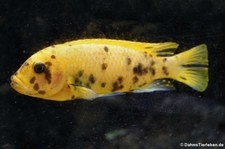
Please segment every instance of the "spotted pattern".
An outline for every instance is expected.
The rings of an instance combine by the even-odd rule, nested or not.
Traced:
[[[82,85],[82,83],[80,79],[79,78],[75,78],[75,85]]]
[[[101,66],[102,70],[106,70],[108,66],[106,63],[103,63]]]
[[[133,69],[134,74],[141,75],[147,74],[148,71],[146,67],[145,69],[141,63],[137,63],[139,64],[135,67]]]
[[[149,69],[150,74],[153,76],[156,74],[155,68],[151,67]]]
[[[104,88],[106,85],[106,83],[101,83],[101,87]]]
[[[36,78],[35,76],[30,79],[30,83],[33,84],[35,82]]]
[[[52,60],[53,59],[56,59],[56,56],[55,55],[51,55]]]
[[[43,90],[39,90],[38,93],[43,95],[43,94],[47,93]]]
[[[163,73],[168,76],[169,75],[168,68],[164,66],[162,68]]]
[[[130,65],[131,63],[132,62],[130,57],[127,57],[126,62],[127,60],[127,65]]]
[[[154,66],[155,65],[155,61],[151,61],[150,64],[150,66]]]
[[[33,87],[34,90],[38,91],[39,90],[39,86],[36,82],[35,85]]]
[[[52,66],[52,63],[48,61],[49,62],[46,62],[44,63],[48,66]]]
[[[181,79],[186,80],[187,80],[187,78],[180,76]]]
[[[163,62],[164,64],[167,60],[167,58],[163,58]]]
[[[107,46],[105,46],[104,49],[105,52],[108,52],[109,50]]]
[[[82,77],[82,76],[84,72],[85,71],[81,70],[79,71],[78,72],[78,77]]]
[[[137,76],[134,76],[133,79],[133,84],[137,83],[139,80]]]
[[[121,84],[117,82],[115,82],[112,84],[113,88],[112,90],[113,92],[121,89],[124,87],[122,84]]]
[[[119,84],[120,83],[124,82],[123,81],[123,77],[122,76],[118,77]]]
[[[124,85],[122,83],[124,79],[122,76],[119,76],[117,80],[112,84],[112,92],[123,89],[124,87]]]
[[[95,79],[94,75],[92,73],[89,77],[89,81],[93,84],[94,84],[96,80]]]
[[[47,81],[49,85],[51,82],[51,74],[48,68],[44,73],[45,73],[45,78]]]

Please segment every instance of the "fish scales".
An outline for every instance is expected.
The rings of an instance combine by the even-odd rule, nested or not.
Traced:
[[[145,56],[142,52],[131,49],[118,46],[114,46],[110,45],[109,46],[101,45],[89,44],[83,45],[75,46],[67,50],[73,53],[73,55],[71,55],[67,58],[68,62],[74,64],[70,68],[69,74],[73,74],[76,75],[80,70],[84,71],[84,75],[80,78],[84,84],[81,85],[91,84],[91,88],[97,93],[101,94],[108,93],[112,92],[113,88],[113,84],[117,82],[122,86],[121,89],[116,89],[119,91],[126,92],[132,90],[145,83],[147,84],[154,79],[154,75],[150,75],[149,69],[151,66],[151,62],[153,61],[157,64],[156,59],[154,59],[149,56]],[[143,70],[139,70],[140,72],[135,73],[134,69],[141,64]],[[90,82],[89,77],[92,74],[96,80],[94,84]],[[139,78],[139,81],[136,83],[134,83],[133,79],[135,76]],[[123,79],[120,84],[118,80],[119,76],[123,78]],[[101,87],[101,82],[106,84],[105,88]],[[103,49],[106,47],[109,48],[107,52]],[[128,65],[128,59],[132,62]]]
[[[30,96],[51,100],[62,101],[81,98],[82,99],[93,99],[97,97],[117,95],[121,93],[131,92],[136,93],[170,90],[175,89],[170,79],[171,79],[181,82],[199,91],[203,91],[207,88],[208,82],[208,54],[206,45],[202,44],[184,52],[174,55],[174,51],[178,46],[178,44],[174,42],[156,43],[148,43],[106,39],[84,39],[51,46],[43,49],[33,55],[28,59],[24,63],[19,69],[11,78],[11,86],[20,93]]]

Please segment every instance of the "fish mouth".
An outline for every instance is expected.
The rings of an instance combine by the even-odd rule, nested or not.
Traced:
[[[26,81],[24,81],[14,74],[15,75],[12,75],[10,79],[11,81],[11,83],[10,84],[13,89],[19,93],[30,96],[37,97],[38,97],[38,93],[32,92],[32,90],[30,90],[28,86],[27,87],[25,82]]]
[[[11,83],[10,84],[12,88],[18,88],[22,83],[22,82],[19,78],[14,75],[12,75],[10,79],[11,79]]]
[[[24,92],[28,90],[28,89],[24,84],[24,83],[20,78],[15,75],[12,75],[10,79],[11,79],[11,84],[10,82],[11,87],[17,91],[18,92],[23,94],[27,94]]]

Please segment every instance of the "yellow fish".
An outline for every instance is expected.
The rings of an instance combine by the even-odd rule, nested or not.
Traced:
[[[188,85],[198,91],[203,91],[207,88],[208,82],[208,54],[206,45],[202,44],[179,54],[174,54],[175,49],[177,49],[178,44],[174,42],[156,43],[148,43],[119,40],[101,39],[84,39],[51,46],[37,52],[28,59],[11,78],[11,86],[17,91],[22,94],[49,100],[62,101],[70,100],[79,98],[84,99],[93,99],[97,97],[115,95],[128,92],[140,93],[164,90],[170,90],[174,88],[170,79],[176,80]]]

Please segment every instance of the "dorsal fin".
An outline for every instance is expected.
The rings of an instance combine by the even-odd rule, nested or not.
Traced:
[[[127,48],[129,48],[144,52],[146,52],[154,56],[170,56],[174,54],[175,49],[177,49],[178,45],[177,43],[173,42],[155,43],[138,42],[122,40],[104,39],[98,38],[100,39],[85,39],[73,41],[65,43],[66,44],[71,45],[88,44],[99,44],[106,45],[121,46]]]

